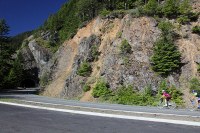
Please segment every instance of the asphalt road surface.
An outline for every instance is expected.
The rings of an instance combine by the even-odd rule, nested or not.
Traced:
[[[93,116],[81,115],[51,111],[36,109],[27,108],[14,106],[0,104],[0,133],[200,133],[200,127],[180,125],[171,124],[163,123],[149,122],[143,121],[131,120],[112,118],[101,117]]]
[[[82,102],[75,100],[69,100],[54,98],[47,97],[30,94],[34,92],[33,90],[21,90],[19,91],[12,91],[9,93],[0,93],[0,99],[3,98],[15,99],[29,101],[39,102],[53,104],[57,104],[71,106],[76,106],[92,108],[106,109],[117,110],[131,111],[153,113],[159,113],[170,114],[185,115],[196,116],[200,116],[200,112],[198,111],[179,110],[169,110],[165,109],[161,110],[155,107],[137,106],[133,106],[125,105],[100,103],[86,102]]]

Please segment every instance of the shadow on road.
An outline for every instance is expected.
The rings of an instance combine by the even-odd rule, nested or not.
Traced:
[[[0,98],[15,98],[17,94],[18,95],[32,95],[30,94],[34,95],[38,95],[40,90],[39,88],[25,88],[27,89],[22,88],[19,88],[15,89],[6,89],[0,90]]]

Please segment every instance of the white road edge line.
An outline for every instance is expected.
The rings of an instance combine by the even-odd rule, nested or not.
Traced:
[[[119,110],[105,109],[92,107],[88,107],[78,106],[70,105],[56,104],[50,103],[40,102],[25,100],[18,100],[21,101],[32,103],[41,104],[52,105],[59,106],[59,105],[67,107],[73,107],[80,108],[91,109],[95,109],[104,111],[108,111],[119,112],[119,111],[127,113],[131,113],[134,112],[132,113],[143,114],[147,114],[156,115],[154,114],[158,115],[173,116],[185,117],[189,117],[198,118],[199,116],[184,115],[171,114],[157,113],[146,112],[132,111]]]
[[[59,109],[56,108],[42,107],[30,105],[19,104],[7,102],[1,102],[0,100],[0,104],[4,104],[9,105],[17,106],[29,108],[39,109],[53,111],[63,112],[77,114],[87,115],[94,116],[106,117],[113,118],[118,118],[125,119],[136,120],[149,121],[158,122],[167,123],[176,124],[192,126],[200,126],[200,122],[185,121],[175,120],[164,119],[150,118],[141,117],[133,116],[126,116],[122,115],[108,114],[101,113],[89,112],[73,110]]]

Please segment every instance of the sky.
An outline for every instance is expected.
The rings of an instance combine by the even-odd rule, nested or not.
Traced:
[[[0,0],[0,19],[5,19],[7,23],[10,28],[9,36],[13,36],[23,32],[32,30],[37,28],[43,24],[50,14],[56,13],[59,9],[67,0]]]

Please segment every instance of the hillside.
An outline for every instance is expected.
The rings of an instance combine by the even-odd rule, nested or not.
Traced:
[[[158,97],[161,90],[165,89],[171,93],[178,105],[188,104],[191,90],[191,80],[196,80],[197,89],[200,84],[199,79],[200,65],[200,41],[199,30],[200,32],[199,4],[199,0],[186,1],[188,0],[180,1],[178,5],[170,0],[163,1],[158,3],[156,0],[151,0],[143,2],[135,0],[124,1],[78,0],[72,0],[67,3],[55,14],[49,17],[49,19],[26,40],[26,44],[21,48],[21,52],[24,58],[24,67],[32,73],[38,73],[40,79],[41,95],[71,99],[78,99],[82,101],[106,101],[123,104],[154,105]],[[37,84],[37,77],[33,76],[32,80]]]

